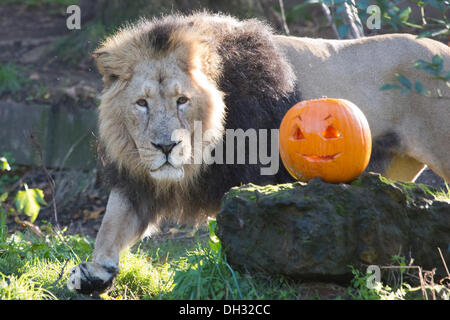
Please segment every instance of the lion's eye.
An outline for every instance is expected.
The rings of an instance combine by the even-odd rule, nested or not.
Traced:
[[[148,108],[148,105],[146,100],[144,99],[140,99],[136,101],[136,103],[139,107]]]
[[[188,102],[189,99],[187,97],[183,96],[182,96],[177,99],[177,103],[178,105],[182,104],[186,104],[184,103]]]

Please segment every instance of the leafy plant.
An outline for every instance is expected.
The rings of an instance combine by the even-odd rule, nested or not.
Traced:
[[[215,232],[217,227],[217,224],[216,219],[211,218],[210,217],[208,226],[209,230],[209,245],[212,252],[215,256],[220,257],[221,255],[221,243]]]
[[[10,171],[11,169],[11,168],[6,158],[4,157],[0,157],[0,170],[5,171]]]
[[[44,194],[41,189],[35,188],[30,189],[27,184],[24,184],[24,190],[18,191],[14,199],[14,201],[17,212],[26,214],[30,218],[30,222],[33,223],[37,217],[40,211],[41,205],[46,205],[44,198]],[[8,192],[4,191],[3,175],[0,179],[0,191],[2,192],[0,195],[0,213],[2,216],[1,221],[6,220],[4,216],[6,214],[2,204],[7,200],[8,196]],[[1,171],[10,171],[11,169],[7,158],[4,156],[0,158],[0,167]],[[2,226],[0,222],[0,227]]]
[[[419,9],[421,14],[420,21],[411,21],[412,6],[402,9],[398,6],[403,0],[375,0],[377,1],[365,0],[354,1],[348,0],[307,0],[293,6],[286,11],[286,19],[287,23],[292,23],[299,16],[304,19],[308,17],[306,9],[312,6],[324,4],[330,9],[331,15],[333,22],[336,26],[339,37],[345,38],[350,30],[350,26],[344,17],[345,16],[346,6],[354,6],[357,10],[361,22],[367,21],[373,13],[367,11],[370,5],[377,5],[380,10],[381,23],[386,24],[392,27],[393,31],[397,32],[404,28],[413,28],[420,31],[419,37],[438,37],[445,39],[450,33],[450,21],[448,20],[447,13],[450,8],[448,0],[412,0]],[[439,19],[428,17],[425,14],[426,7],[433,7],[439,10],[441,15]],[[356,20],[355,24],[360,24]]]
[[[67,289],[65,283],[68,277],[68,271],[73,266],[86,260],[92,251],[93,241],[89,238],[76,235],[65,235],[65,230],[56,231],[49,224],[43,237],[38,237],[28,231],[23,232],[17,231],[5,237],[0,243],[0,300],[11,299],[67,299],[76,295]]]
[[[374,288],[368,288],[367,283],[368,278],[372,275],[368,274],[370,273],[364,274],[355,268],[350,266],[354,277],[351,281],[351,283],[347,290],[347,294],[353,299],[358,300],[404,300],[409,292],[412,288],[410,285],[402,281],[400,285],[396,290],[392,288],[379,282],[376,283]]]
[[[397,83],[387,83],[380,87],[380,90],[387,90],[398,89],[402,95],[404,95],[411,92],[415,92],[421,95],[428,97],[432,97],[432,91],[428,89],[423,86],[422,82],[417,80],[413,82],[403,75],[395,72],[395,76],[397,80]],[[414,62],[413,68],[417,69],[422,70],[431,75],[430,79],[444,82],[448,86],[450,86],[450,71],[443,70],[443,58],[438,55],[434,55],[431,62],[428,62],[421,59]],[[444,98],[449,99],[450,97],[445,97],[439,88],[435,89],[438,98]]]
[[[8,228],[6,224],[6,214],[1,205],[1,202],[5,201],[2,199],[0,199],[0,243],[2,243],[6,241],[6,239],[8,232]]]
[[[415,3],[419,9],[421,14],[421,21],[411,21],[411,15],[412,9],[410,6],[402,10],[398,5],[403,1],[399,0],[390,1],[386,0],[376,0],[374,4],[372,1],[362,0],[364,1],[354,1],[362,21],[366,21],[368,17],[367,11],[368,5],[375,4],[380,8],[382,22],[390,25],[396,33],[402,28],[413,28],[421,31],[418,37],[442,37],[443,40],[449,33],[450,23],[446,15],[446,14],[449,9],[448,0],[416,0],[410,1]],[[427,6],[437,8],[441,14],[441,19],[429,18],[425,15],[425,9]]]
[[[37,217],[40,210],[40,205],[46,205],[44,198],[44,194],[42,190],[37,188],[33,189],[28,188],[27,184],[24,185],[25,190],[19,191],[16,195],[15,200],[15,204],[18,211],[23,213],[30,217],[30,222],[33,223]]]

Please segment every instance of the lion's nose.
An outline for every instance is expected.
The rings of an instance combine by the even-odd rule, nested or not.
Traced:
[[[167,157],[172,150],[179,142],[176,142],[168,144],[157,144],[152,142],[152,144],[155,148],[161,150]]]

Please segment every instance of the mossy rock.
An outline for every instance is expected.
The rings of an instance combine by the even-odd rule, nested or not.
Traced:
[[[445,272],[437,247],[441,249],[446,260],[450,262],[450,202],[435,199],[433,188],[416,184],[391,181],[375,173],[365,173],[357,180],[350,184],[328,184],[317,178],[306,184],[300,182],[271,186],[258,186],[251,184],[233,188],[225,195],[217,218],[218,234],[229,262],[234,265],[249,270],[261,270],[275,274],[282,274],[290,277],[311,280],[334,280],[347,279],[351,277],[350,265],[363,269],[368,265],[392,265],[392,256],[401,255],[407,259],[414,258],[414,264],[429,270],[436,267],[436,273],[444,276]]]

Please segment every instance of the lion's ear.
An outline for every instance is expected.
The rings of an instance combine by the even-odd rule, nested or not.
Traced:
[[[100,49],[95,51],[94,51],[92,55],[96,61],[98,70],[101,75],[102,75],[102,79],[106,87],[111,86],[114,82],[118,80],[124,72],[124,70],[118,67],[119,65],[113,55],[107,51],[103,51]]]

